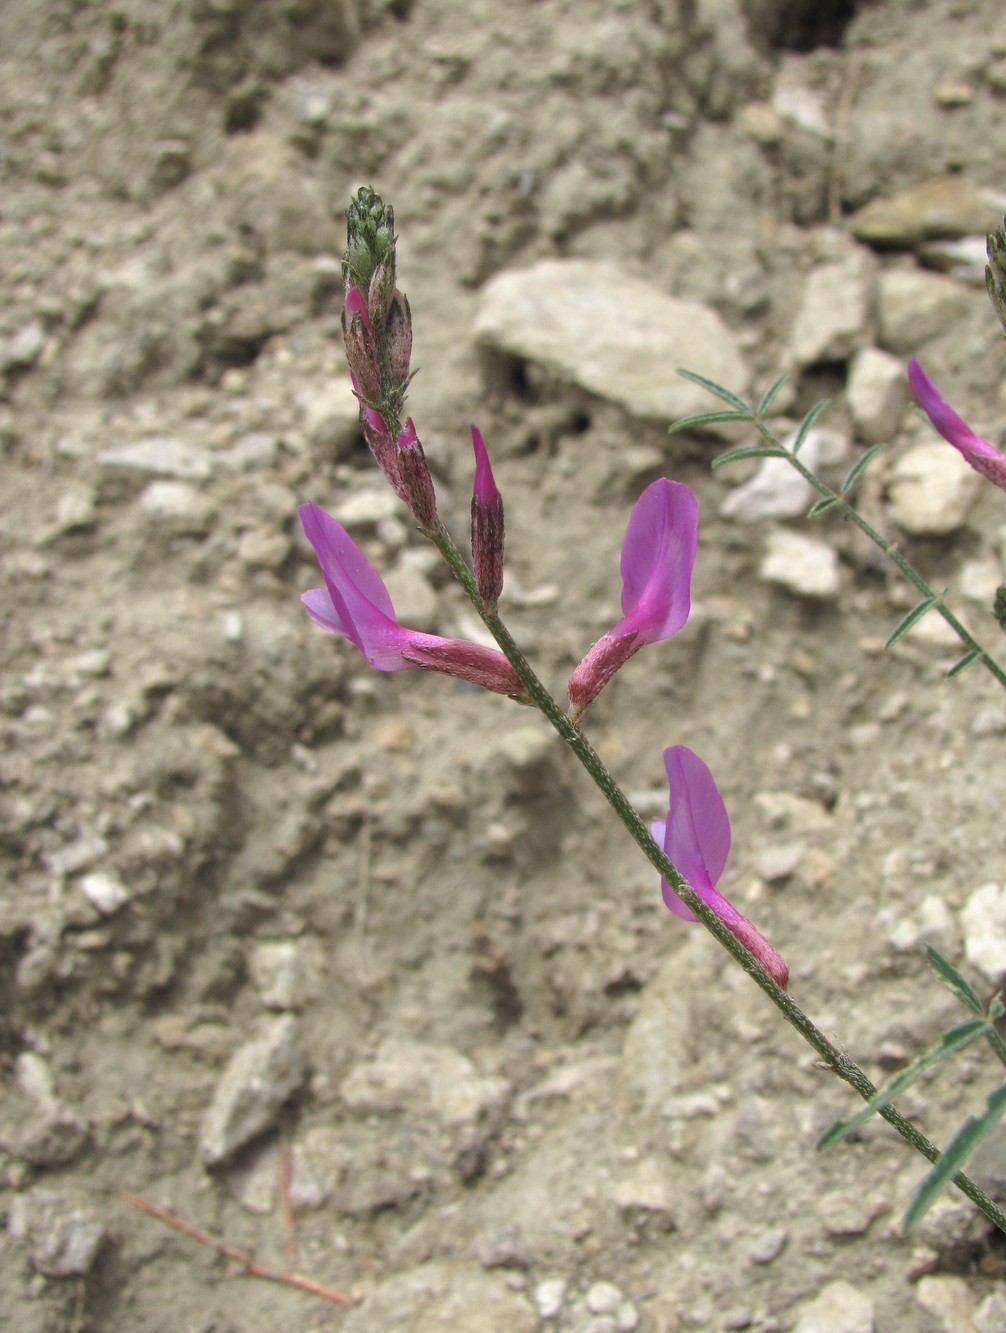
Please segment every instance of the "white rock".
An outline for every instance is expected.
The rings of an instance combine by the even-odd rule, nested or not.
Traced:
[[[877,298],[878,343],[888,351],[902,355],[911,355],[924,343],[964,317],[975,302],[984,297],[950,278],[914,269],[886,269],[878,279]]]
[[[975,1297],[965,1280],[961,1276],[925,1276],[915,1286],[915,1295],[920,1305],[935,1317],[944,1333],[974,1333]]]
[[[390,1038],[383,1042],[373,1058],[355,1067],[341,1084],[340,1092],[345,1105],[358,1114],[387,1114],[406,1109],[415,1117],[430,1116],[449,1124],[465,1125],[475,1123],[481,1116],[500,1110],[509,1094],[511,1085],[503,1078],[479,1075],[468,1059],[450,1047]]]
[[[515,356],[537,362],[588,391],[619,404],[635,417],[665,421],[714,408],[716,401],[705,391],[674,373],[678,367],[699,372],[740,394],[749,382],[749,372],[732,332],[713,309],[698,303],[674,299],[611,266],[578,259],[548,259],[525,269],[501,272],[485,286],[474,329],[481,340]]]
[[[872,314],[875,262],[868,252],[857,248],[842,260],[823,264],[812,271],[806,279],[800,307],[789,342],[795,359],[800,366],[848,359],[868,336]]]
[[[213,514],[213,503],[191,484],[183,481],[159,480],[148,485],[139,498],[139,508],[144,517],[149,520],[160,530],[170,535],[201,535],[206,532]]]
[[[115,446],[99,454],[99,462],[107,472],[122,474],[143,474],[187,480],[207,480],[212,472],[212,457],[206,450],[174,437],[150,437],[134,443]]]
[[[980,475],[971,469],[955,449],[944,443],[927,441],[910,447],[892,466],[888,480],[888,500],[890,516],[904,531],[921,536],[941,536],[955,532],[963,527],[985,484]]]
[[[760,576],[764,581],[778,584],[801,596],[818,599],[830,599],[836,597],[840,588],[840,575],[837,555],[831,547],[816,539],[785,529],[778,529],[769,534],[765,554],[760,569]]]
[[[321,970],[321,945],[314,939],[267,941],[255,945],[249,956],[249,973],[264,1005],[270,1009],[291,1010],[300,1008],[316,994]]]
[[[439,609],[436,591],[429,582],[419,571],[407,566],[401,566],[387,574],[386,583],[398,621],[412,629],[431,631],[438,629]]]
[[[82,877],[80,881],[80,889],[89,902],[103,915],[112,915],[128,902],[132,896],[128,888],[112,875],[100,871]]]
[[[400,515],[402,511],[402,503],[388,486],[387,488],[362,491],[340,500],[338,504],[332,511],[333,516],[342,524],[348,528],[372,526],[385,519]]]
[[[814,1300],[803,1306],[792,1333],[874,1333],[874,1304],[872,1300],[849,1283],[838,1280],[825,1287]]]
[[[541,1281],[535,1288],[534,1297],[539,1316],[542,1320],[555,1319],[561,1311],[566,1289],[566,1280],[562,1278],[552,1278]]]
[[[1006,885],[990,882],[973,891],[958,915],[964,939],[964,950],[968,962],[979,969],[991,984],[1000,985],[1006,976]]]
[[[767,519],[793,518],[806,514],[816,495],[814,489],[787,460],[780,458],[764,458],[754,476],[730,493],[721,507],[721,514],[743,523],[752,523]],[[848,440],[838,432],[822,429],[809,431],[799,456],[812,471],[841,460],[848,451]],[[782,441],[787,449],[791,449],[796,436],[795,432]]]
[[[299,1037],[299,1025],[292,1016],[284,1015],[265,1022],[257,1036],[243,1045],[233,1056],[218,1083],[203,1121],[200,1136],[200,1154],[204,1165],[213,1166],[223,1162],[273,1123],[283,1105],[301,1085],[307,1072]]]
[[[588,1310],[594,1314],[614,1314],[622,1300],[622,1293],[612,1282],[600,1281],[592,1284],[586,1293],[585,1302]]]
[[[888,441],[896,430],[908,397],[908,384],[905,364],[902,359],[874,347],[860,349],[850,364],[845,394],[849,409],[861,439],[868,445]]]

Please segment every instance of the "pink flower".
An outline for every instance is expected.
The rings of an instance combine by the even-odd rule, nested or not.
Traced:
[[[734,936],[780,986],[787,988],[789,971],[783,960],[751,923],[747,921],[715,887],[724,869],[730,848],[730,826],[725,806],[708,766],[686,746],[672,746],[664,751],[664,761],[670,789],[669,811],[666,821],[655,821],[650,830],[671,862],[697,894],[720,918]],[[662,879],[662,895],[668,908],[682,919],[695,920],[694,916],[666,881]]]
[[[696,499],[687,485],[662,478],[649,485],[634,506],[623,541],[621,559],[623,618],[589,650],[569,679],[570,716],[575,722],[616,672],[642,646],[671,637],[686,623],[690,609],[690,581],[696,553],[698,512]]]
[[[970,466],[1002,488],[1006,490],[1006,456],[974,432],[940,395],[915,357],[908,364],[908,377],[919,404],[939,433],[960,452]]]
[[[474,572],[479,593],[486,604],[495,605],[501,593],[503,584],[504,518],[502,498],[495,482],[487,450],[481,432],[472,424],[471,430],[475,459],[475,471],[471,512],[471,540]]]
[[[392,601],[380,576],[342,526],[312,502],[299,506],[298,513],[306,536],[316,553],[326,587],[309,590],[300,597],[310,617],[325,630],[349,639],[373,667],[386,672],[420,667],[457,677],[503,695],[522,695],[523,687],[512,666],[500,651],[465,641],[453,640],[405,628],[396,621]]]

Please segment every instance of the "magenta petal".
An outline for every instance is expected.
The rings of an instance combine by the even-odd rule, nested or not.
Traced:
[[[410,639],[410,632],[395,623],[393,605],[382,579],[341,525],[313,503],[299,506],[298,512],[306,537],[314,548],[327,588],[312,590],[301,598],[309,614],[321,627],[348,637],[374,667],[387,671],[405,669],[411,665],[402,654]]]
[[[473,492],[475,499],[484,506],[496,506],[500,500],[500,494],[496,486],[487,450],[481,432],[474,424],[470,427],[475,457],[475,472]]]
[[[1003,455],[989,443],[975,433],[940,395],[916,358],[912,358],[908,365],[908,377],[919,404],[939,433],[967,457],[970,453],[989,458],[1002,459]]]
[[[673,746],[664,751],[664,761],[670,789],[670,804],[664,835],[663,849],[670,860],[699,895],[707,899],[716,893],[715,886],[724,869],[730,848],[730,825],[725,806],[709,768],[686,746]]]
[[[686,621],[690,610],[690,582],[696,554],[698,509],[694,495],[686,485],[661,478],[647,487],[634,506],[622,545],[621,570],[623,581],[622,608],[625,618],[609,632],[613,636],[630,632],[639,634],[639,644],[658,642],[676,633]]]
[[[356,315],[360,315],[367,329],[371,331],[371,316],[365,299],[360,289],[356,286],[352,286],[346,291],[344,303],[344,318],[348,324]]]

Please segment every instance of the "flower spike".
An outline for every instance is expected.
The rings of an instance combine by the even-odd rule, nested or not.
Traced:
[[[316,553],[326,586],[307,591],[300,597],[310,617],[325,630],[350,640],[376,670],[387,671],[421,668],[442,672],[500,694],[522,697],[524,688],[512,666],[500,651],[465,641],[452,640],[403,627],[396,621],[391,599],[383,580],[340,524],[312,502],[300,505],[298,511],[305,535]]]
[[[592,647],[572,673],[568,687],[571,720],[576,721],[620,667],[641,647],[673,636],[686,622],[690,609],[690,584],[697,546],[698,507],[693,492],[685,485],[662,477],[648,486],[634,506],[623,541],[621,557],[623,618]]]
[[[669,859],[700,898],[713,910],[734,936],[778,984],[785,989],[788,983],[788,966],[763,936],[715,887],[724,869],[730,848],[730,826],[726,808],[710,771],[703,761],[687,747],[678,745],[664,750],[664,761],[670,789],[670,802],[666,821],[654,821],[650,831]],[[662,880],[662,895],[669,910],[686,920],[696,919],[666,880]]]
[[[973,431],[940,395],[916,358],[911,358],[908,367],[908,376],[917,401],[939,433],[958,450],[971,467],[1000,487],[1006,490],[1006,456]]]
[[[486,605],[495,606],[503,587],[504,517],[502,498],[495,483],[487,450],[481,432],[472,424],[471,430],[475,459],[475,472],[471,513],[471,541],[474,572],[479,593]]]

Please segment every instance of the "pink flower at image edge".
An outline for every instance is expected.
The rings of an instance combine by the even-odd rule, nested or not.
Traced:
[[[301,600],[310,616],[322,629],[349,639],[373,667],[386,672],[420,667],[451,675],[497,693],[519,696],[523,685],[501,651],[466,641],[452,640],[403,627],[396,621],[392,601],[383,580],[340,524],[312,502],[300,505],[298,511],[305,535],[316,554],[326,586],[302,593]]]
[[[1006,490],[1006,456],[981,437],[977,435],[939,393],[914,356],[908,364],[908,377],[918,403],[940,434],[961,453],[970,466],[1000,487]]]
[[[726,865],[731,839],[729,819],[724,803],[709,769],[701,759],[685,746],[677,745],[664,750],[664,762],[670,789],[668,819],[652,823],[651,832],[671,862],[697,894],[716,914],[768,974],[785,990],[788,983],[788,967],[776,951],[760,933],[715,887]],[[662,895],[668,908],[683,919],[694,920],[695,916],[666,881],[662,880]]]

